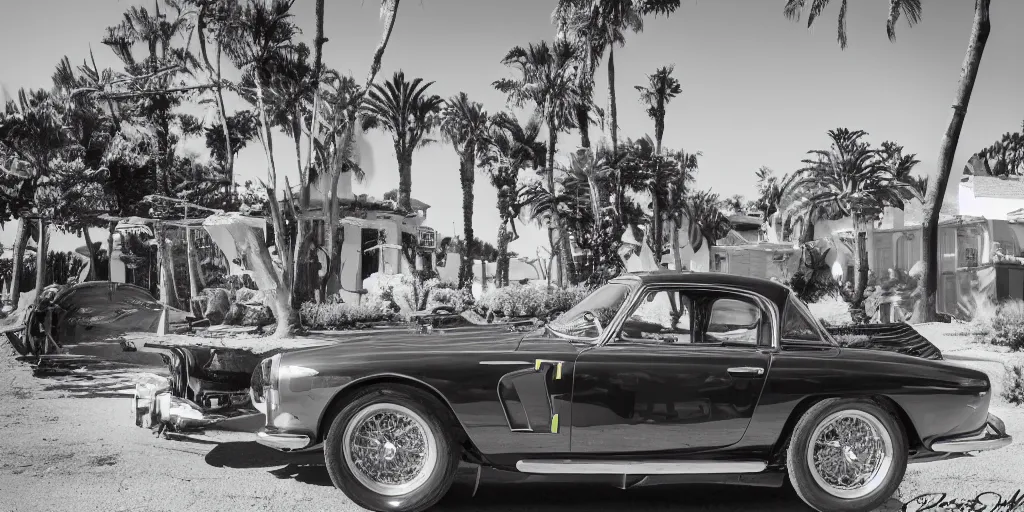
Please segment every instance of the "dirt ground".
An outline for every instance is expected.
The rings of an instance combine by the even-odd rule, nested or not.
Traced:
[[[251,432],[260,426],[261,416],[236,419],[206,433],[163,439],[135,426],[129,400],[134,377],[142,372],[160,372],[159,361],[140,354],[111,356],[110,347],[99,345],[78,347],[80,353],[106,354],[110,364],[71,376],[44,378],[33,377],[28,367],[13,361],[13,353],[3,344],[0,356],[0,511],[225,511],[230,510],[361,511],[332,486],[320,453],[286,455],[257,445]],[[541,511],[547,512],[648,510],[699,511],[759,510],[770,511],[808,510],[791,491],[701,486],[658,487],[625,491],[603,486],[572,486],[550,482],[509,485],[504,475],[485,472],[476,497],[471,497],[474,473],[467,467],[456,485],[436,510],[456,512]],[[921,494],[946,493],[951,498],[970,499],[983,492],[995,492],[1007,499],[1024,486],[1024,449],[1018,441],[1005,449],[957,460],[911,465],[898,495],[882,510],[924,510],[925,506],[901,504]],[[1010,356],[972,343],[948,325],[925,325],[918,329],[940,347],[948,359],[987,371],[1001,391],[1004,363]],[[1003,418],[1015,439],[1024,441],[1024,408],[1011,407],[996,396],[992,411]],[[1024,510],[1024,504],[1012,504],[992,511]]]

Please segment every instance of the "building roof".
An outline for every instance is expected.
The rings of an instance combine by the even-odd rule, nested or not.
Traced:
[[[742,214],[735,215],[731,215],[727,217],[735,230],[747,230],[760,229],[765,221],[759,217]]]
[[[966,187],[973,189],[974,197],[980,198],[1024,199],[1024,180],[1019,176],[1005,176],[1001,177],[983,176],[969,176],[964,183]]]

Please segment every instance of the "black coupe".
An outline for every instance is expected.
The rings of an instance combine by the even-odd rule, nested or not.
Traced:
[[[260,443],[285,451],[310,449],[322,444],[331,481],[357,504],[374,511],[422,511],[446,495],[461,460],[496,469],[547,475],[604,475],[627,487],[662,483],[709,482],[783,486],[786,476],[802,500],[821,512],[874,510],[897,490],[908,463],[1000,448],[1012,442],[1001,420],[988,412],[992,389],[985,373],[944,362],[936,351],[928,358],[885,349],[841,347],[788,288],[770,281],[709,273],[658,272],[617,277],[554,321],[521,332],[505,327],[460,327],[441,332],[359,336],[331,347],[279,354],[262,362],[253,375],[252,399],[266,414],[266,427],[259,432]]]

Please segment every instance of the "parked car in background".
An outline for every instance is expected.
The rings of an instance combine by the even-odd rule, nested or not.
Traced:
[[[418,511],[428,509],[447,493],[460,461],[524,474],[606,476],[621,487],[686,482],[711,482],[782,486],[786,476],[804,502],[819,511],[869,511],[890,498],[902,481],[908,463],[1003,447],[1012,442],[1001,420],[988,412],[992,389],[985,373],[933,359],[883,349],[840,347],[786,286],[765,280],[710,273],[655,272],[617,277],[552,322],[523,333],[499,326],[454,328],[441,333],[367,336],[332,347],[292,352],[264,360],[253,376],[253,398],[266,412],[266,427],[259,432],[260,443],[285,451],[309,449],[322,442],[331,481],[358,505],[376,511]]]

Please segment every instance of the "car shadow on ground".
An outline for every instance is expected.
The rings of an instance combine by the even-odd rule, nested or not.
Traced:
[[[613,511],[642,509],[684,511],[726,511],[737,510],[800,511],[809,510],[788,487],[777,489],[731,486],[715,486],[703,484],[660,486],[622,490],[610,485],[523,481],[523,475],[490,470],[483,471],[475,497],[473,492],[476,481],[475,466],[463,465],[451,490],[433,510],[449,512],[498,511],[539,511],[564,512],[568,510]],[[254,442],[223,442],[206,454],[205,462],[212,467],[243,469],[266,468],[274,477],[319,486],[332,486],[322,451],[302,453],[282,453]]]

